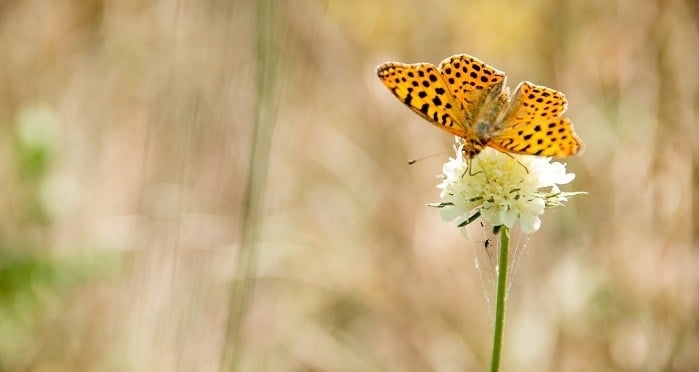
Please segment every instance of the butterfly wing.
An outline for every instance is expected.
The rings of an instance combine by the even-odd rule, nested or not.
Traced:
[[[525,81],[519,84],[509,106],[504,112],[504,116],[498,120],[497,129],[486,144],[501,151],[523,154],[558,157],[564,157],[583,153],[583,143],[574,132],[573,125],[567,117],[562,117],[567,107],[567,102],[563,93]]]
[[[434,65],[427,63],[407,64],[388,62],[377,67],[377,75],[384,85],[402,102],[431,123],[450,133],[463,138],[468,137],[472,132],[464,121],[465,115],[462,105],[454,98],[442,76]]]
[[[466,115],[466,123],[472,128],[480,121],[492,122],[495,118],[491,113],[498,111],[493,107],[502,91],[505,81],[505,74],[470,55],[462,54],[447,58],[441,62],[439,68],[452,93],[464,108]]]

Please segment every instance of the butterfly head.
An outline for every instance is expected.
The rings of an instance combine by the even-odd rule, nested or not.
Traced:
[[[485,147],[485,143],[476,137],[465,140],[463,146],[462,151],[466,159],[471,159],[480,153]]]

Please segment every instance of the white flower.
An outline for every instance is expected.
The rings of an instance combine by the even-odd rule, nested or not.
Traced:
[[[519,221],[522,231],[530,235],[541,227],[541,217],[547,207],[561,205],[571,197],[582,192],[561,192],[557,185],[569,183],[575,178],[575,174],[567,173],[563,163],[551,162],[551,158],[525,155],[506,154],[487,147],[470,161],[471,169],[468,169],[469,161],[464,158],[461,145],[456,147],[456,158],[451,158],[443,166],[442,182],[437,186],[441,191],[442,203],[431,205],[442,208],[442,218],[446,221],[456,220],[458,226],[464,226],[480,216],[493,226],[504,225],[511,228]]]

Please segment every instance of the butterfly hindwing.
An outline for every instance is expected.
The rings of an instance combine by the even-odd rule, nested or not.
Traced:
[[[568,118],[562,116],[567,107],[567,101],[562,93],[552,89],[525,81],[519,85],[508,107],[497,124],[498,129],[489,140],[488,145],[500,150],[514,153],[545,156],[564,157],[581,153],[583,148],[582,142],[575,133],[572,124]]]
[[[499,95],[505,82],[505,74],[502,72],[469,55],[462,54],[447,58],[440,63],[439,68],[446,82],[455,98],[461,103],[466,114],[466,123],[471,127],[475,126],[478,119],[481,118],[482,111],[489,109],[487,104],[493,99]]]

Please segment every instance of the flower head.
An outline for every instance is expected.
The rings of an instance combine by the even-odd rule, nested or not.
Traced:
[[[504,225],[511,228],[519,221],[523,232],[529,234],[537,231],[541,225],[540,217],[547,207],[560,205],[571,197],[582,192],[561,192],[557,185],[570,183],[576,174],[566,173],[565,164],[558,162],[551,162],[551,158],[526,155],[506,154],[487,147],[481,153],[469,160],[464,158],[462,151],[463,145],[457,145],[455,158],[451,158],[443,166],[442,182],[437,186],[441,191],[442,203],[431,205],[442,208],[442,218],[447,221],[456,220],[460,226],[464,226],[480,216],[494,227]]]

